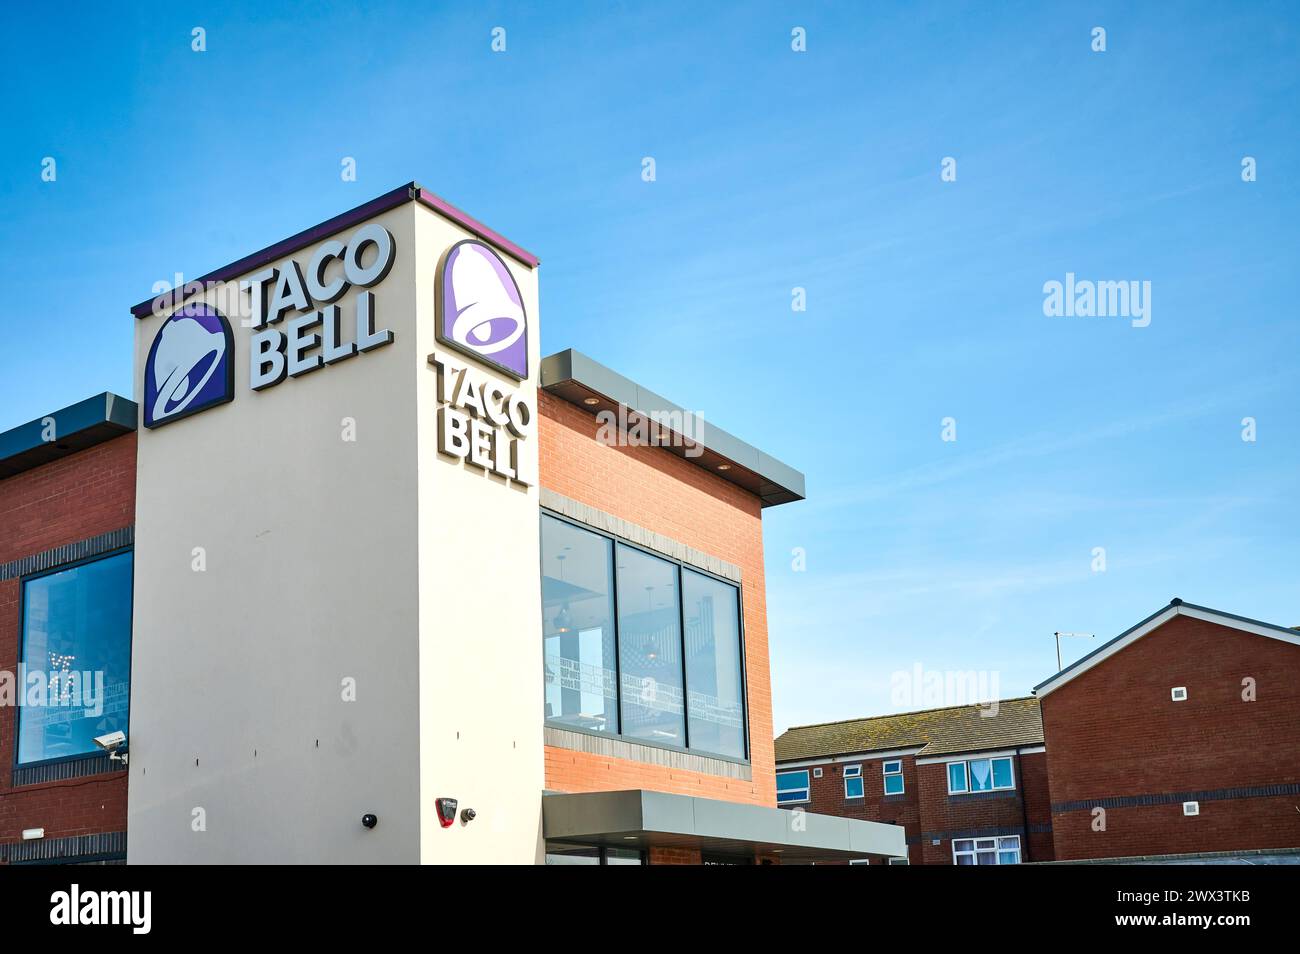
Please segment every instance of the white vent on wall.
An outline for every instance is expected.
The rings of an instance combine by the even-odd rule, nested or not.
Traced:
[[[1183,814],[1186,816],[1195,816],[1199,815],[1199,802],[1194,801],[1183,802]]]
[[[823,769],[819,767],[813,769],[813,778],[819,778],[823,777]]]
[[[1173,701],[1186,701],[1188,697],[1188,691],[1186,687],[1173,687],[1171,690],[1171,696]]]

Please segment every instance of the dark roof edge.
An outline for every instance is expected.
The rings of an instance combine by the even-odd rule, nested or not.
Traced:
[[[683,435],[682,445],[702,449],[693,454],[677,454],[718,476],[758,495],[763,507],[805,499],[805,479],[803,474],[691,412],[684,409],[572,348],[542,358],[539,387],[596,414],[601,406],[586,407],[577,400],[576,393],[590,394],[606,403],[626,406],[629,412],[652,419],[657,415],[680,415],[691,433]],[[676,454],[682,447],[665,447]]]
[[[1289,635],[1293,637],[1297,636],[1297,630],[1293,628],[1247,617],[1212,608],[1189,603],[1176,599],[1170,605],[1181,605],[1192,609],[1256,626],[1272,629]]]
[[[212,271],[178,289],[173,289],[152,297],[132,307],[131,312],[136,318],[144,318],[157,311],[164,311],[176,306],[196,292],[198,286],[228,281],[268,263],[285,257],[354,225],[406,202],[416,200],[520,261],[528,267],[535,267],[540,263],[538,258],[459,209],[412,181],[278,242]]]
[[[137,429],[138,407],[133,401],[110,392],[101,393],[0,433],[0,479],[6,478],[130,432]]]

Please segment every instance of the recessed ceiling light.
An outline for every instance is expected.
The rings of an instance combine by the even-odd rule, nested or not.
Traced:
[[[722,471],[726,471],[731,469],[731,465],[724,463],[717,466],[717,470]]]
[[[584,405],[593,406],[599,404],[599,398],[593,397],[588,397],[583,400]]]

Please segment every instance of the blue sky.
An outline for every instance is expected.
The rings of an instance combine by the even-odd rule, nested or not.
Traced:
[[[179,270],[191,278],[414,178],[541,256],[543,350],[576,347],[806,472],[810,499],[764,514],[776,726],[891,711],[894,672],[994,671],[1001,696],[1022,694],[1054,671],[1054,629],[1116,634],[1175,597],[1278,623],[1300,625],[1297,265],[1300,21],[1294,4],[863,4],[710,6],[668,3],[367,5],[313,2],[270,14],[265,4],[136,4],[10,13],[0,39],[2,256],[0,428],[107,389],[132,394],[130,307]],[[1151,323],[1043,315],[1043,283],[1066,276],[1152,282]],[[340,161],[355,156],[359,181],[341,182]],[[490,51],[492,27],[506,27],[507,52]],[[792,27],[807,29],[807,53],[790,50]],[[807,312],[791,311],[792,287],[807,288]],[[1258,181],[1242,182],[1242,157],[1257,158]],[[57,182],[40,181],[43,157],[57,159]],[[1092,27],[1107,29],[1107,51],[1090,50]],[[207,53],[190,50],[193,27],[207,30]],[[940,161],[957,159],[957,181],[940,181]],[[642,157],[656,158],[657,181],[641,181]],[[957,419],[957,441],[941,441],[942,418]],[[1258,440],[1242,441],[1242,418],[1257,419]],[[1093,547],[1106,548],[1106,572],[1092,571]],[[792,570],[793,548],[806,550],[807,570]],[[1069,640],[1067,660],[1091,647]]]

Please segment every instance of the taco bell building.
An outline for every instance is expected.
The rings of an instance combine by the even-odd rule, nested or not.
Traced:
[[[904,855],[902,827],[776,809],[762,542],[762,510],[803,499],[802,474],[575,350],[541,356],[537,258],[413,182],[135,308],[135,400],[104,394],[0,434],[0,668],[23,675],[21,700],[0,710],[0,861],[429,863],[770,863]],[[30,678],[58,691],[26,700]],[[76,693],[101,680],[96,704]]]

